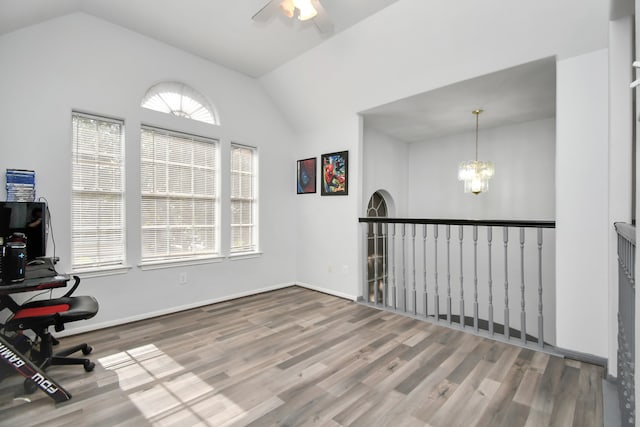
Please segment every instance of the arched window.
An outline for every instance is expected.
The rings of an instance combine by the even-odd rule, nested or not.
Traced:
[[[202,94],[183,83],[177,82],[163,82],[155,85],[150,88],[145,95],[141,103],[142,107],[156,111],[203,122],[216,125],[220,125],[218,116],[215,110]]]
[[[380,192],[374,192],[370,199],[367,210],[367,217],[387,217],[387,206],[386,202],[384,198]]]
[[[377,304],[389,304],[391,300],[388,298],[387,267],[387,257],[388,247],[385,229],[381,224],[369,224],[368,237],[368,274],[367,278],[368,286],[368,301]],[[367,217],[387,217],[387,204],[383,195],[379,192],[375,192],[370,198],[367,209]]]

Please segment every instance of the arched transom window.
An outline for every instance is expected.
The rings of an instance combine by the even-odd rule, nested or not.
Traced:
[[[185,84],[178,82],[163,82],[153,86],[148,90],[143,99],[141,105],[144,108],[191,119],[211,124],[219,125],[219,120],[215,110],[202,94]]]

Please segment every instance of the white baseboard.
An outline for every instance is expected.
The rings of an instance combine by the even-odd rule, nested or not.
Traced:
[[[74,335],[120,325],[148,319],[204,306],[240,298],[259,294],[289,287],[297,285],[297,283],[292,282],[274,285],[222,297],[204,300],[193,303],[142,314],[119,319],[70,328],[55,334],[60,337]]]
[[[355,302],[358,297],[350,294],[340,292],[330,289],[309,284],[301,282],[296,282],[296,285],[301,287],[320,292],[350,300]]]

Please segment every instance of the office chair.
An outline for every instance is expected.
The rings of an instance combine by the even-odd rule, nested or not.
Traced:
[[[53,347],[59,341],[50,334],[49,329],[52,325],[57,333],[65,329],[65,323],[93,318],[97,313],[99,308],[97,300],[90,296],[71,296],[80,283],[80,277],[74,276],[75,282],[71,290],[61,297],[45,300],[39,300],[26,303],[20,306],[6,322],[4,327],[6,331],[17,331],[32,330],[40,340],[39,347],[31,349],[31,360],[43,370],[52,365],[64,365],[81,364],[87,372],[92,371],[96,365],[87,358],[68,357],[74,353],[80,351],[85,355],[91,353],[92,347],[85,343],[53,353]],[[36,390],[36,385],[29,380],[25,380],[25,389],[28,393]]]

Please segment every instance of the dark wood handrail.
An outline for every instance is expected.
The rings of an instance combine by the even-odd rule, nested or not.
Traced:
[[[465,225],[508,227],[552,228],[556,227],[556,221],[530,221],[508,220],[478,220],[456,219],[445,219],[403,218],[369,217],[359,218],[359,223],[382,223],[405,224],[432,224]]]
[[[621,222],[615,222],[614,225],[617,233],[635,246],[636,241],[635,230],[635,225],[627,223]]]

